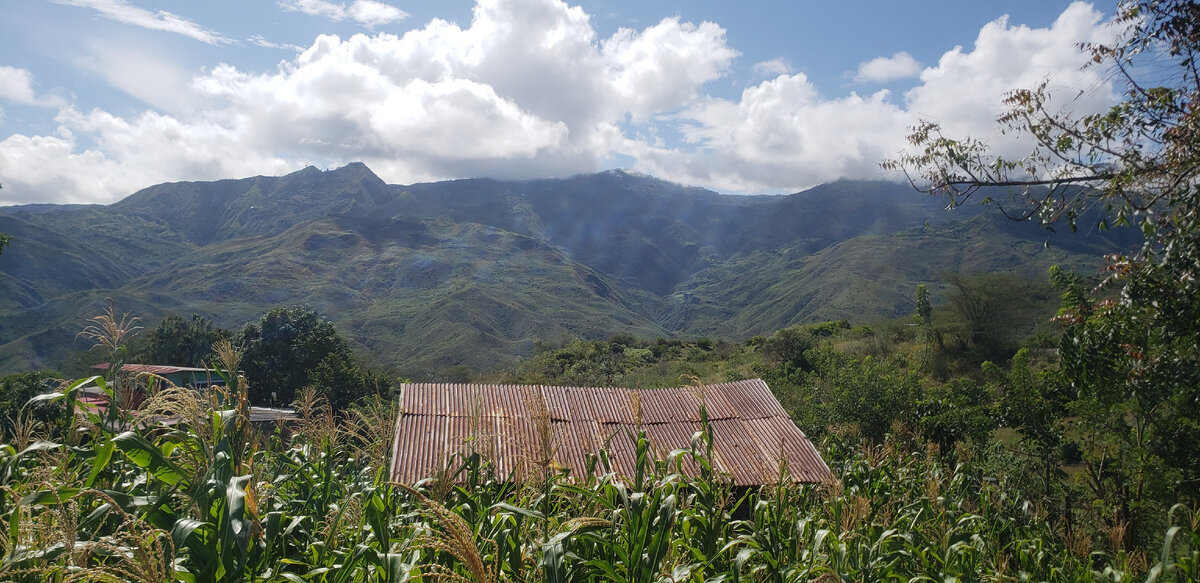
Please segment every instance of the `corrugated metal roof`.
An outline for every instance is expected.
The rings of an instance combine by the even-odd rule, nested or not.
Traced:
[[[582,476],[588,458],[605,449],[612,470],[627,477],[634,471],[636,450],[630,436],[637,436],[639,418],[656,457],[661,459],[676,449],[690,450],[693,435],[701,429],[699,407],[703,399],[713,434],[713,469],[729,476],[735,485],[748,486],[778,481],[781,466],[786,466],[791,482],[819,482],[829,479],[830,472],[811,442],[795,425],[762,380],[756,379],[705,386],[647,390],[519,385],[483,385],[412,383],[400,385],[400,412],[393,441],[392,479],[409,484],[440,475],[453,455],[475,451],[493,462],[499,475],[518,481],[540,473],[539,462],[550,449],[554,465],[567,469],[570,476]],[[686,455],[681,470],[690,474],[698,470]],[[549,443],[543,443],[545,430],[549,430]]]
[[[207,373],[216,375],[216,370],[193,367],[187,367],[164,365],[128,364],[122,364],[120,370],[128,373],[166,375],[182,372]],[[92,368],[100,370],[108,370],[110,364],[106,363],[92,365]]]

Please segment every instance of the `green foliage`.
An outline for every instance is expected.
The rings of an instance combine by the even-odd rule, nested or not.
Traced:
[[[977,365],[987,360],[1004,361],[1016,351],[1019,342],[1031,333],[1035,324],[1040,321],[1046,321],[1053,310],[1051,290],[1045,281],[1034,281],[1009,273],[986,273],[982,274],[950,274],[945,278],[950,287],[946,299],[953,318],[942,330],[955,339],[955,348],[969,355],[970,360]]]
[[[970,379],[958,378],[944,384],[936,384],[927,388],[916,404],[916,412],[922,436],[938,445],[941,451],[951,452],[957,442],[967,442],[978,445],[986,445],[991,439],[992,432],[1000,425],[995,401],[987,386]]]
[[[947,139],[935,123],[921,123],[909,138],[920,151],[885,163],[885,167],[915,171],[929,182],[928,190],[948,193],[954,205],[982,189],[1010,195],[1004,211],[1048,223],[1062,218],[1072,227],[1087,213],[1103,227],[1136,223],[1146,238],[1140,254],[1110,257],[1109,277],[1098,290],[1085,290],[1079,278],[1059,270],[1053,276],[1065,296],[1060,321],[1066,326],[1060,346],[1062,382],[1072,394],[1065,404],[1084,463],[1083,477],[1096,510],[1124,546],[1145,546],[1163,511],[1177,502],[1195,505],[1200,499],[1200,474],[1194,459],[1200,440],[1200,285],[1196,278],[1200,257],[1200,112],[1193,101],[1200,93],[1200,70],[1195,66],[1200,47],[1200,10],[1194,2],[1144,0],[1121,4],[1115,21],[1124,29],[1111,43],[1084,45],[1096,66],[1111,66],[1117,81],[1124,84],[1121,101],[1102,114],[1078,116],[1050,105],[1052,80],[1009,94],[1010,112],[999,119],[1008,129],[1033,137],[1034,151],[1016,161],[990,155],[984,141]],[[1038,391],[1014,390],[1017,402],[1033,404],[1032,417],[1017,420],[1039,439],[1051,442],[1042,410],[1056,407],[1055,399],[1032,398]],[[1019,189],[1005,193],[993,187],[1015,187]]]
[[[808,358],[814,362],[814,372],[811,378],[817,393],[827,395],[831,422],[857,427],[861,435],[878,444],[899,423],[908,423],[913,420],[914,407],[920,393],[919,377],[913,372],[901,369],[895,362],[867,357],[858,359],[839,352],[827,344],[809,352]],[[820,432],[822,427],[801,427],[807,431]]]
[[[999,420],[1008,426],[1021,432],[1026,443],[1035,444],[1041,453],[1040,458],[1053,464],[1054,456],[1050,454],[1060,447],[1063,437],[1060,421],[1066,416],[1065,406],[1071,398],[1054,374],[1039,373],[1034,370],[1029,349],[1021,349],[1013,358],[1008,371],[991,362],[984,363],[984,371],[989,379],[989,385],[1000,401]]]
[[[249,399],[256,404],[287,404],[294,401],[302,387],[315,383],[322,388],[330,402],[345,406],[359,396],[368,393],[367,380],[354,364],[348,344],[331,323],[309,306],[276,307],[263,315],[257,323],[248,324],[237,337],[243,350],[242,369],[250,383]]]
[[[924,333],[928,333],[929,328],[932,326],[932,306],[928,289],[924,284],[918,284],[916,291],[916,307],[914,315],[914,320]]]
[[[15,373],[0,377],[0,435],[7,436],[10,440],[17,432],[18,426],[22,424],[35,423],[43,424],[50,435],[57,435],[68,426],[70,417],[68,412],[58,404],[53,403],[29,402],[36,396],[53,391],[58,387],[59,379],[50,371],[36,371],[27,373]]]
[[[749,346],[705,339],[689,340],[658,338],[654,342],[620,334],[605,341],[570,340],[558,346],[538,342],[536,355],[509,369],[483,375],[483,380],[492,382],[584,386],[638,386],[646,388],[681,386],[684,377],[697,377],[706,382],[721,382],[733,379],[750,378],[753,374],[751,363],[756,358]]]
[[[1144,543],[1154,516],[1176,502],[1195,503],[1200,500],[1200,472],[1195,463],[1196,444],[1200,442],[1200,349],[1195,344],[1200,335],[1200,297],[1184,297],[1186,282],[1160,280],[1157,272],[1171,267],[1142,264],[1132,269],[1118,298],[1094,300],[1078,293],[1077,278],[1058,273],[1066,304],[1061,318],[1067,325],[1060,348],[1063,378],[1076,397],[1067,404],[1088,471],[1085,475],[1092,494],[1104,504],[1114,524],[1125,524],[1127,544]]]
[[[224,339],[229,340],[233,336],[230,331],[214,327],[210,320],[200,315],[193,315],[189,318],[174,315],[166,318],[145,336],[149,341],[144,354],[137,356],[141,362],[152,364],[197,367],[213,361],[212,347],[218,341]]]
[[[757,346],[767,366],[781,367],[786,375],[793,371],[800,372],[812,371],[813,363],[809,361],[808,352],[816,346],[818,334],[807,327],[797,326],[780,330],[771,335],[756,342]]]
[[[359,367],[347,352],[332,352],[320,361],[309,375],[309,385],[317,389],[334,409],[340,411],[346,409],[352,404],[367,397],[374,396],[391,397],[390,384],[382,375]]]
[[[850,356],[833,349],[840,336],[860,332],[838,325],[756,339],[739,352],[722,343],[644,342],[628,337],[545,350],[548,359],[603,353],[649,366],[653,358],[682,358],[712,364],[712,356],[760,355],[765,345],[778,348],[775,369],[812,384],[831,420],[858,426],[864,445],[837,436],[826,441],[825,455],[838,480],[822,485],[791,485],[784,466],[775,481],[739,494],[711,463],[713,436],[704,410],[690,449],[658,452],[644,431],[612,439],[631,439],[636,463],[629,476],[612,472],[604,443],[581,477],[554,472],[548,460],[521,485],[497,474],[484,455],[469,450],[448,459],[446,470],[415,488],[391,483],[386,468],[395,404],[378,395],[359,400],[338,416],[318,388],[359,379],[338,351],[326,356],[312,375],[319,380],[296,401],[302,420],[286,445],[281,435],[258,434],[249,424],[246,380],[236,378],[240,357],[228,343],[219,350],[220,369],[230,386],[207,394],[168,385],[148,401],[144,419],[171,418],[172,424],[132,423],[127,411],[118,422],[74,405],[80,390],[98,391],[114,399],[120,386],[94,376],[34,398],[34,404],[59,403],[81,420],[67,435],[71,448],[25,435],[26,449],[0,445],[0,523],[7,525],[0,577],[14,581],[135,580],[158,581],[309,581],[508,580],[656,582],[667,580],[796,581],[836,574],[856,580],[1122,580],[1145,575],[1155,582],[1195,576],[1198,520],[1182,505],[1160,514],[1155,561],[1140,559],[1114,539],[1111,548],[1081,546],[1076,524],[1035,487],[1032,501],[1025,493],[1027,469],[1015,464],[1007,450],[982,443],[996,416],[991,388],[966,380],[922,390],[914,374],[897,361]],[[1011,409],[1045,394],[1022,352],[1009,372],[989,368]],[[129,329],[129,319],[115,317],[111,309],[94,320],[98,342],[120,354],[111,331]],[[922,430],[942,445],[921,451],[908,432],[886,436],[914,413],[922,415]],[[799,346],[813,345],[802,352],[809,371],[791,366]],[[1021,421],[1034,433],[1037,418]],[[953,463],[942,451],[957,450]]]
[[[656,457],[645,434],[626,436],[638,459],[632,476],[609,473],[602,450],[591,473],[571,479],[552,474],[524,485],[505,481],[479,453],[452,457],[445,473],[415,488],[388,482],[374,437],[358,429],[388,424],[392,407],[338,418],[322,407],[308,408],[291,444],[253,438],[243,415],[245,399],[229,394],[230,409],[200,407],[182,423],[113,434],[97,424],[86,428],[89,438],[70,448],[44,441],[21,451],[0,445],[0,519],[6,527],[0,577],[14,583],[113,580],[204,582],[349,581],[801,581],[841,577],[856,581],[1195,581],[1200,534],[1196,512],[1180,505],[1165,513],[1152,555],[1142,559],[1122,550],[1089,547],[1063,534],[1043,507],[1030,502],[1013,483],[984,474],[991,451],[979,450],[948,466],[936,455],[894,439],[867,448],[836,438],[825,443],[825,455],[838,480],[822,485],[794,485],[785,480],[737,494],[709,463],[711,435],[701,431],[690,449]],[[178,392],[157,405],[179,413],[199,403]],[[696,473],[680,473],[683,464],[693,464]]]

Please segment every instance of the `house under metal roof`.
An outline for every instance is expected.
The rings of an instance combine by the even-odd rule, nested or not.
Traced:
[[[700,405],[703,399],[713,435],[712,467],[742,487],[778,482],[782,461],[792,482],[823,482],[832,475],[810,440],[799,430],[762,380],[756,379],[697,387],[641,390],[610,388],[420,383],[400,385],[400,408],[393,439],[391,476],[394,481],[410,484],[439,475],[454,454],[477,452],[494,463],[498,475],[517,480],[536,474],[549,451],[553,466],[567,469],[569,476],[583,475],[587,457],[605,448],[614,472],[624,476],[633,475],[636,453],[633,438],[640,424],[660,460],[676,449],[690,450],[692,435],[701,430]],[[684,472],[696,471],[685,455]],[[549,435],[548,448],[542,435]]]
[[[220,375],[216,369],[177,366],[127,363],[122,365],[120,370],[125,373],[136,375],[152,375],[164,378],[178,386],[194,386],[225,385],[225,380]],[[94,369],[107,371],[110,366],[107,362],[91,366]]]

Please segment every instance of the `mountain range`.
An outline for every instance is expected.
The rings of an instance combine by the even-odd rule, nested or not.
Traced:
[[[87,346],[76,335],[107,297],[150,326],[166,315],[202,314],[221,327],[238,328],[277,305],[306,303],[331,319],[368,363],[426,374],[461,364],[480,371],[531,354],[536,342],[614,335],[744,338],[799,323],[835,319],[865,322],[912,313],[915,286],[923,282],[936,292],[948,272],[1010,271],[1041,279],[1051,264],[1093,272],[1105,253],[1136,247],[1137,235],[1128,231],[1051,232],[1032,223],[1008,221],[993,210],[976,206],[945,210],[945,202],[890,182],[839,181],[787,196],[724,195],[622,171],[527,181],[475,179],[390,186],[359,162],[328,172],[311,167],[285,176],[155,185],[110,205],[29,205],[0,208],[0,231],[13,237],[0,259],[0,372],[55,366]]]

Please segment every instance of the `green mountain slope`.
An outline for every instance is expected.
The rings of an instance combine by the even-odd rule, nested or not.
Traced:
[[[1048,243],[1045,232],[1029,231],[1020,236],[1006,233],[1005,219],[983,215],[937,228],[918,227],[892,233],[859,235],[809,254],[802,244],[746,254],[703,270],[676,289],[671,307],[657,316],[664,326],[689,334],[714,334],[721,337],[740,338],[766,333],[798,323],[845,319],[855,323],[874,318],[889,318],[912,313],[915,308],[914,290],[917,284],[927,284],[936,297],[942,288],[942,276],[948,273],[1009,271],[1031,278],[1043,278],[1053,264],[1090,274],[1101,264],[1099,255],[1066,250]]]
[[[222,327],[237,328],[275,305],[304,302],[330,317],[368,360],[420,374],[463,364],[481,370],[531,353],[535,341],[629,333],[644,336],[683,334],[740,338],[803,322],[834,318],[863,321],[909,312],[915,283],[936,283],[943,272],[1014,269],[1038,277],[1052,264],[1094,267],[1103,253],[1133,246],[1130,233],[1051,234],[1032,225],[1011,223],[971,208],[946,213],[938,202],[891,183],[840,181],[788,196],[729,196],[618,171],[560,179],[506,182],[480,179],[403,186],[387,185],[361,163],[326,172],[310,168],[286,176],[156,185],[109,206],[37,205],[0,209],[0,231],[15,235],[0,264],[0,371],[59,364],[81,347],[74,335],[107,296],[151,324],[167,314],[201,313]]]

